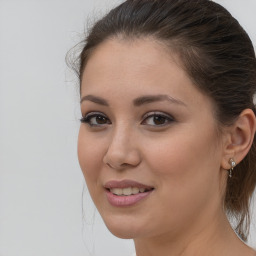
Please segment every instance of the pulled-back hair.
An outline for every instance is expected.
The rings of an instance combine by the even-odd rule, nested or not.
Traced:
[[[129,40],[134,40],[145,37],[161,42],[172,51],[178,54],[182,62],[183,67],[196,86],[213,100],[215,107],[215,117],[221,127],[233,124],[243,110],[249,108],[256,112],[253,100],[256,89],[256,65],[255,54],[251,40],[235,18],[222,6],[209,0],[127,0],[112,10],[105,16],[94,24],[84,42],[84,46],[79,58],[78,75],[81,83],[82,76],[87,62],[95,48],[108,39],[120,37]],[[249,208],[252,195],[256,185],[256,139],[254,138],[253,144],[248,154],[236,168],[232,177],[227,182],[225,198],[225,209],[228,216],[236,219],[235,230],[242,239],[246,240],[249,229]]]

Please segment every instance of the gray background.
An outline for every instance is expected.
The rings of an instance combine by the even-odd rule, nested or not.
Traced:
[[[133,250],[133,245],[132,241],[118,239],[111,235],[106,229],[93,206],[84,185],[84,181],[77,161],[76,150],[76,143],[80,117],[78,99],[78,93],[75,78],[65,65],[65,55],[70,48],[80,41],[88,16],[91,20],[120,1],[90,0],[0,0],[0,256],[84,256],[88,255],[101,256],[129,256]],[[241,23],[247,31],[256,45],[255,18],[256,0],[219,0]],[[256,248],[255,207],[249,244]],[[84,215],[82,210],[84,204]],[[84,197],[82,203],[82,193]]]

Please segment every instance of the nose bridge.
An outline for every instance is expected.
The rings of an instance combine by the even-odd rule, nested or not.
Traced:
[[[131,138],[133,133],[131,125],[127,124],[129,123],[123,122],[114,127],[111,140],[111,146],[114,147],[118,146],[122,147],[126,147],[128,146],[129,138]]]
[[[110,166],[116,169],[122,168],[128,165],[132,166],[136,166],[140,162],[140,158],[138,149],[136,145],[135,136],[135,130],[133,126],[127,122],[121,122],[114,126],[111,134],[108,148],[104,158],[104,162]]]

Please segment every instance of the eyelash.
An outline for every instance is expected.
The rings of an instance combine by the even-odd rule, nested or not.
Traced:
[[[174,120],[175,119],[171,116],[170,115],[159,112],[150,112],[152,113],[147,113],[143,118],[142,124],[146,122],[144,121],[150,118],[162,118],[166,121],[162,124],[156,125],[152,125],[152,124],[149,126],[154,126],[161,127],[165,126],[173,122]],[[154,121],[156,121],[155,119]]]
[[[84,118],[83,116],[80,120],[81,123],[85,123],[92,127],[99,127],[103,125],[106,125],[104,124],[92,124],[91,121],[92,118],[98,118],[96,117],[104,118],[109,121],[109,124],[111,124],[110,120],[102,113],[98,112],[90,112],[92,113],[88,113]]]
[[[107,124],[107,125],[112,123],[111,122],[108,118],[107,116],[100,112],[90,112],[92,113],[88,113],[84,118],[83,116],[80,120],[81,123],[85,123],[92,127],[101,127]],[[144,115],[143,120],[141,123],[141,124],[148,125],[144,123],[144,122],[150,118],[163,118],[164,122],[165,123],[157,125],[151,124],[149,124],[149,126],[153,127],[154,126],[158,127],[162,127],[167,125],[176,120],[171,116],[167,114],[165,114],[161,112],[151,112]],[[107,123],[101,124],[95,124],[91,123],[92,118],[104,118]],[[156,121],[155,119],[154,122]]]

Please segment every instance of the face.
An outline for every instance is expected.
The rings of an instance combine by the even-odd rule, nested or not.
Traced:
[[[197,225],[216,213],[222,206],[222,190],[220,185],[223,178],[220,169],[222,155],[221,144],[218,138],[211,100],[197,89],[179,64],[179,60],[177,56],[168,52],[159,43],[141,39],[133,42],[127,42],[116,39],[104,42],[94,52],[86,65],[82,79],[81,96],[81,111],[83,116],[78,139],[78,154],[80,165],[92,198],[105,223],[112,233],[123,238],[131,238],[154,237],[168,234],[175,236],[193,225]]]

